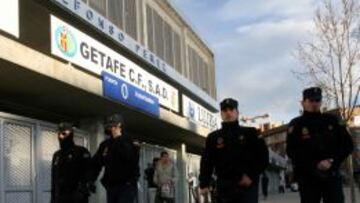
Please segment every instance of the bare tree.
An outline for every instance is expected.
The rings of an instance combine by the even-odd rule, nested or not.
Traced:
[[[315,13],[314,24],[314,28],[311,40],[299,44],[296,54],[303,68],[294,71],[297,77],[304,81],[321,87],[324,91],[327,108],[335,108],[339,110],[342,117],[345,121],[349,121],[353,116],[354,110],[359,99],[360,87],[360,4],[358,0],[323,0],[320,6]]]

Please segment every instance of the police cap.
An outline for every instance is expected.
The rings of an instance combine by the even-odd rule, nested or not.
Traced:
[[[309,88],[308,88],[304,90],[303,91],[303,100],[308,99],[314,100],[317,101],[321,101],[322,99],[322,92],[321,88],[317,87],[311,87]]]
[[[222,110],[223,110],[227,108],[233,109],[237,109],[238,107],[238,102],[234,99],[231,98],[227,98],[223,100],[220,104],[221,111]]]

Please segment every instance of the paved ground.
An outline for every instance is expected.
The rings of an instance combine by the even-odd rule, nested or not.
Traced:
[[[262,200],[261,203],[298,203],[300,202],[298,193],[290,192],[288,192],[282,195],[270,195],[266,201]],[[346,203],[350,203],[350,199],[349,198],[350,194],[350,190],[349,189],[345,189],[346,201]],[[358,190],[357,193],[357,202],[360,202],[360,194]]]

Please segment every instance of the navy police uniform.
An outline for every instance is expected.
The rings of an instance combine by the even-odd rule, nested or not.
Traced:
[[[320,203],[321,199],[326,203],[343,203],[344,199],[341,176],[340,177],[339,169],[342,163],[353,150],[353,145],[351,137],[344,122],[340,121],[336,116],[319,112],[309,112],[305,111],[302,115],[294,119],[289,123],[287,137],[287,153],[293,164],[295,176],[299,184],[301,203]],[[304,90],[303,94],[303,98],[321,102],[321,89],[316,87]],[[331,168],[326,171],[321,171],[317,169],[317,164],[323,160],[330,160],[332,164]]]
[[[120,115],[116,114],[107,118],[105,125],[105,133],[110,137],[102,142],[92,160],[93,172],[93,180],[96,180],[102,168],[105,168],[104,174],[101,181],[107,192],[107,203],[130,203],[134,202],[137,195],[137,181],[140,174],[139,169],[139,147],[133,144],[132,138],[123,132],[121,136],[113,138],[108,131],[111,126],[121,124],[123,129],[123,119]]]
[[[238,121],[233,122],[226,122],[222,123],[222,128],[209,134],[206,140],[206,146],[201,158],[200,179],[200,188],[209,188],[213,174],[214,172],[217,178],[216,182],[217,198],[217,203],[237,203],[241,202],[248,203],[258,203],[258,188],[259,176],[265,169],[269,161],[269,155],[267,147],[262,139],[259,138],[258,131],[254,128],[240,126]],[[221,104],[221,109],[229,108],[234,109],[238,106],[237,101],[230,99],[225,99]],[[238,184],[245,173],[254,182],[248,187],[243,187]]]
[[[60,149],[53,156],[51,170],[52,174],[51,183],[51,203],[87,203],[89,194],[88,185],[88,176],[87,176],[90,165],[90,161],[91,157],[89,152],[86,148],[79,146],[75,146],[73,139],[73,128],[71,124],[67,123],[60,123],[59,126],[59,133],[67,130],[72,133],[66,139],[60,140]]]

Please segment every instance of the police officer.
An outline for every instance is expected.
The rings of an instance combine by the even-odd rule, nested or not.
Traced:
[[[206,140],[206,146],[201,158],[200,175],[200,186],[202,195],[208,193],[211,179],[214,172],[217,177],[216,183],[217,195],[217,203],[258,203],[258,188],[259,176],[265,169],[269,161],[269,153],[264,141],[259,138],[258,131],[254,128],[240,126],[238,119],[239,115],[238,108],[238,102],[230,98],[222,101],[220,105],[221,109],[221,116],[223,121],[222,128],[209,134]]]
[[[139,146],[132,141],[131,137],[124,132],[124,121],[121,115],[115,114],[106,118],[105,125],[105,134],[110,137],[102,142],[92,160],[92,164],[94,172],[93,175],[93,180],[96,180],[102,168],[105,168],[104,176],[102,177],[101,181],[107,192],[107,203],[132,203],[135,201],[137,194],[137,182],[139,175]]]
[[[52,166],[51,199],[51,203],[87,203],[89,194],[88,185],[89,180],[87,175],[90,164],[91,156],[88,150],[85,148],[74,144],[74,133],[72,124],[68,123],[60,123],[58,126],[58,138],[60,145],[60,149],[53,155]]]
[[[340,121],[337,117],[329,114],[321,113],[320,109],[322,102],[322,92],[320,88],[316,87],[311,87],[303,91],[303,96],[302,105],[304,110],[302,115],[292,120],[289,124],[287,138],[287,155],[291,158],[293,163],[295,176],[299,184],[301,203],[320,203],[321,199],[326,203],[344,203],[344,196],[342,186],[342,182],[339,171],[341,164],[353,150],[353,145],[351,137],[344,122]]]

